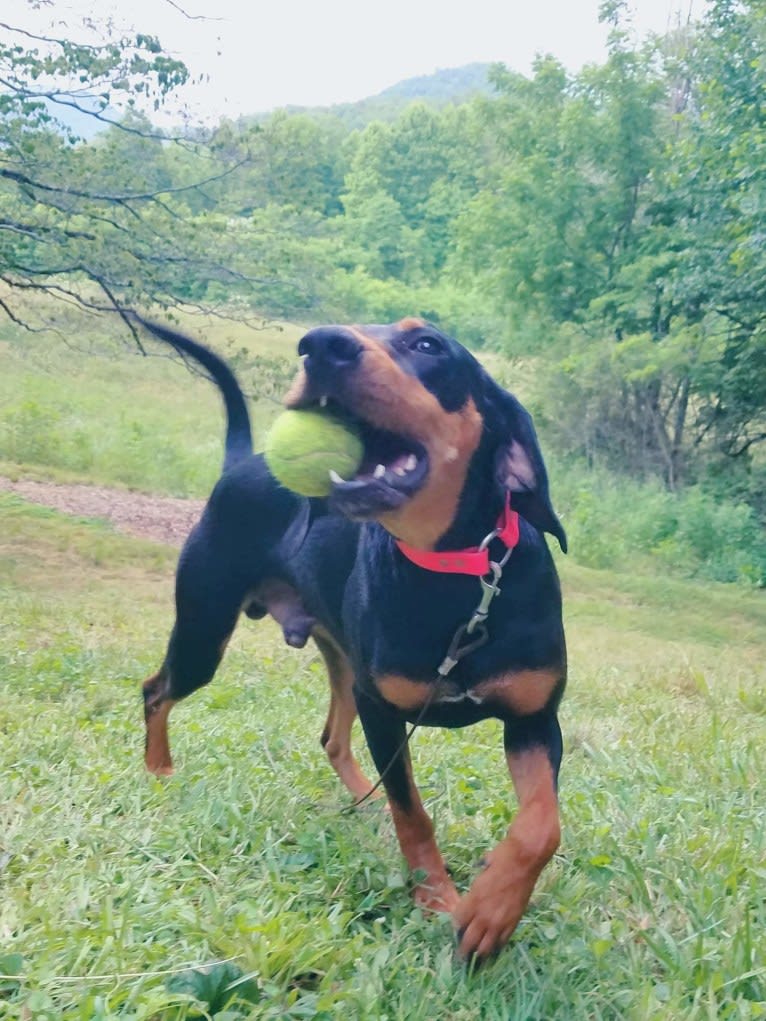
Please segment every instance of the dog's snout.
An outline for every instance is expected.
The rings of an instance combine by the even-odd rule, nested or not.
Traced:
[[[334,368],[341,368],[349,366],[359,358],[363,349],[357,340],[350,334],[339,328],[325,327],[310,331],[301,339],[298,349],[299,355],[305,355],[315,364],[321,364]]]

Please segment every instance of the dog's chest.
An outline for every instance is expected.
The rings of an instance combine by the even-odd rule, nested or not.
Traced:
[[[407,714],[421,711],[426,704],[435,709],[452,707],[470,709],[480,707],[490,714],[524,716],[541,711],[549,702],[562,678],[561,671],[552,669],[535,669],[504,672],[481,681],[464,689],[447,678],[436,681],[418,681],[394,674],[384,674],[374,678],[374,685],[385,701]]]

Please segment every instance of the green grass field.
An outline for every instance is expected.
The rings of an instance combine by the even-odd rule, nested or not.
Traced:
[[[349,1018],[358,1019],[723,1019],[766,1017],[766,807],[763,792],[766,691],[763,674],[764,599],[731,587],[623,577],[562,562],[573,671],[562,714],[566,753],[562,777],[563,842],[509,948],[476,975],[454,962],[450,923],[414,911],[390,821],[376,806],[344,815],[345,796],[318,747],[326,700],[323,673],[313,651],[288,651],[270,624],[241,626],[215,684],[175,710],[171,728],[179,771],[164,783],[142,773],[138,682],[157,667],[171,620],[173,552],[116,535],[101,523],[71,520],[7,496],[0,498],[0,768],[3,778],[0,850],[0,1016],[20,1019]],[[502,835],[514,810],[497,724],[489,722],[461,732],[423,731],[414,740],[415,769],[444,849],[461,887],[469,883],[482,852]],[[187,970],[216,962],[206,977]]]
[[[150,339],[145,341],[149,358],[141,358],[132,342],[121,345],[110,333],[101,333],[92,325],[74,336],[68,345],[54,335],[31,339],[7,323],[0,331],[0,471],[14,475],[22,464],[24,474],[67,480],[107,483],[159,493],[206,496],[219,474],[222,456],[223,420],[219,397],[210,383],[167,357],[167,349]],[[238,351],[257,355],[256,367],[243,374],[243,380],[262,396],[250,405],[256,444],[280,408],[280,398],[297,366],[295,348],[302,329],[288,324],[268,324],[257,331],[229,321],[194,317],[182,325],[236,362]]]
[[[224,421],[220,399],[210,382],[186,370],[163,345],[143,335],[147,358],[142,358],[133,341],[116,335],[113,321],[59,323],[68,343],[55,334],[30,337],[11,323],[0,321],[0,473],[116,485],[149,492],[206,498],[221,469]],[[282,407],[281,399],[298,367],[297,343],[305,329],[290,323],[265,323],[257,330],[237,321],[201,316],[182,316],[179,326],[232,361],[249,395],[255,447],[260,450],[265,432]],[[508,373],[508,364],[491,353],[485,357],[495,371]]]

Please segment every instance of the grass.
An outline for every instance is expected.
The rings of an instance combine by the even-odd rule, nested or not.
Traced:
[[[221,468],[224,424],[219,395],[209,382],[167,357],[162,346],[149,340],[146,346],[152,357],[140,358],[136,348],[125,348],[110,334],[80,327],[69,347],[57,336],[37,336],[31,340],[10,323],[0,329],[0,460],[11,475],[15,464],[48,477],[125,486],[151,492],[200,496],[208,494]],[[289,324],[269,324],[256,331],[228,321],[196,317],[182,325],[202,337],[237,364],[242,363],[242,353],[256,357],[255,367],[243,373],[243,380],[261,395],[251,406],[254,436],[257,445],[280,406],[279,400],[296,368],[295,346],[302,330]]]
[[[764,738],[766,734],[765,603],[756,590],[668,578],[668,570],[713,570],[727,518],[693,494],[671,507],[663,493],[615,492],[612,480],[585,481],[558,471],[559,492],[573,494],[566,521],[576,552],[591,568],[562,557],[572,677],[561,715],[566,747],[561,792],[564,840],[512,942],[495,963],[474,974],[454,962],[450,924],[414,911],[390,822],[375,806],[353,814],[317,743],[327,705],[325,677],[313,650],[289,651],[269,623],[240,627],[214,684],[174,711],[171,728],[179,772],[164,783],[142,773],[138,682],[158,667],[171,621],[173,552],[159,546],[118,536],[100,521],[73,520],[0,494],[0,1018],[183,1021],[194,1018],[442,1019],[563,1020],[766,1018]],[[66,328],[72,346],[0,328],[0,469],[4,474],[97,482],[175,494],[204,495],[219,472],[223,427],[218,397],[210,385],[167,359],[128,357],[111,336]],[[489,722],[462,732],[423,731],[414,738],[415,771],[459,886],[468,886],[482,852],[503,835],[514,810],[498,724]],[[243,347],[257,365],[243,374],[249,389],[262,395],[252,408],[257,445],[290,373],[298,328],[273,323],[257,334],[218,320],[195,317],[182,324],[236,360]],[[741,542],[735,571],[747,577],[750,554]],[[511,371],[495,357],[494,374]]]
[[[567,746],[561,790],[564,837],[511,944],[494,963],[474,974],[454,962],[451,926],[413,910],[390,822],[376,807],[344,815],[345,798],[318,745],[327,694],[316,654],[287,650],[270,624],[240,626],[216,682],[174,711],[172,733],[179,772],[165,783],[142,773],[137,683],[157,667],[171,621],[172,553],[113,534],[103,523],[70,519],[0,496],[0,754],[4,796],[0,816],[0,996],[0,1017],[23,1019],[290,1019],[599,1019],[745,1019],[766,1017],[766,807],[763,796],[766,689],[763,670],[766,606],[759,595],[725,586],[624,576],[562,562],[571,655],[571,682],[561,716]],[[464,731],[423,731],[414,738],[415,771],[459,886],[469,883],[482,852],[502,835],[514,811],[498,726],[491,721]],[[226,1004],[232,979],[243,997]]]

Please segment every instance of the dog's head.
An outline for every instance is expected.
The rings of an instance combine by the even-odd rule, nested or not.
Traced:
[[[513,507],[538,530],[551,532],[566,549],[565,533],[551,506],[546,471],[530,416],[513,395],[499,387],[466,349],[421,319],[408,318],[391,325],[317,327],[305,335],[298,346],[304,363],[285,401],[289,409],[321,406],[353,421],[362,434],[365,452],[361,467],[352,480],[334,476],[330,501],[341,512],[354,520],[377,520],[396,536],[417,547],[429,550],[451,528],[463,503],[469,477],[475,498],[483,501],[486,514],[495,513],[509,491],[513,496]]]

